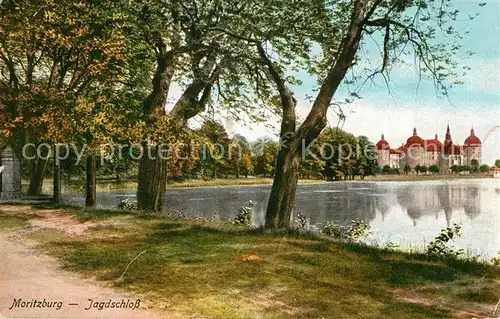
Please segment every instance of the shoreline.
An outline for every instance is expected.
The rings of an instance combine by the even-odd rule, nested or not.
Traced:
[[[262,316],[270,314],[278,318],[289,317],[291,308],[298,317],[322,317],[333,312],[345,317],[363,315],[356,312],[360,302],[375,306],[366,308],[374,318],[407,318],[410,312],[414,318],[442,318],[465,312],[475,317],[485,317],[492,314],[490,308],[497,302],[499,285],[497,267],[471,259],[446,259],[432,258],[418,252],[405,252],[354,242],[335,241],[313,234],[294,231],[270,231],[258,230],[213,220],[196,220],[143,214],[127,211],[109,211],[78,209],[39,209],[27,206],[0,206],[0,233],[16,231],[19,240],[28,240],[41,252],[54,258],[72,272],[110,286],[120,293],[139,295],[147,294],[147,301],[163,313],[174,313],[181,317],[201,316],[219,318],[231,316],[246,317],[257,314]],[[130,265],[130,261],[140,254],[139,258]],[[376,310],[382,305],[383,311]]]
[[[298,186],[308,186],[321,185],[330,183],[361,182],[409,182],[459,180],[494,179],[489,175],[476,174],[472,175],[459,175],[447,174],[445,175],[384,175],[370,176],[363,179],[330,181],[319,179],[303,179],[298,181]],[[172,182],[167,184],[167,189],[196,189],[220,187],[254,187],[271,186],[273,182],[273,178],[262,178],[221,179],[204,181],[205,180],[188,180],[180,182]],[[129,191],[136,190],[137,184],[133,181],[127,181],[118,183],[115,181],[101,181],[97,181],[97,192],[104,192]],[[75,192],[84,189],[85,181],[63,181],[63,189]],[[52,190],[51,185],[53,180],[45,178],[43,190],[43,194],[50,194]],[[23,188],[27,188],[28,181],[23,180]]]

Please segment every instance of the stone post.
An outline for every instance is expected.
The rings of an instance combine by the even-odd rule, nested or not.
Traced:
[[[21,180],[20,161],[18,157],[13,153],[11,148],[7,147],[1,154],[2,164],[4,167],[3,171],[0,176],[1,176],[2,187],[1,190],[0,199],[5,200],[16,200],[21,198]]]

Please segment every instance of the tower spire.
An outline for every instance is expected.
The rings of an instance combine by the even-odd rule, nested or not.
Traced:
[[[475,134],[474,129],[475,128],[471,127],[471,133],[470,133],[473,137]]]
[[[416,136],[417,136],[417,131],[416,126],[413,130],[413,135]]]

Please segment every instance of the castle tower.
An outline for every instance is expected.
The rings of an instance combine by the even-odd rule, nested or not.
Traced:
[[[409,139],[408,137],[406,145],[407,149],[406,154],[407,164],[412,168],[418,165],[423,165],[425,153],[424,147],[425,143],[423,139],[418,136],[416,128],[413,128],[413,134]]]
[[[481,140],[476,136],[473,128],[471,128],[470,135],[470,136],[466,138],[464,142],[465,160],[466,165],[471,165],[473,160],[477,160],[479,166],[480,164],[481,166],[481,161],[482,145]]]
[[[381,140],[376,144],[377,162],[377,163],[379,167],[383,167],[387,165],[390,165],[390,147],[389,143],[385,140],[384,134],[381,135]]]

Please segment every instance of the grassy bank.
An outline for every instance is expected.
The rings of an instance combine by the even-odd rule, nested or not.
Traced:
[[[114,287],[142,295],[159,310],[185,317],[232,318],[302,318],[306,317],[365,318],[403,318],[484,317],[490,314],[500,295],[500,275],[497,269],[487,265],[470,261],[448,260],[430,260],[424,255],[401,253],[354,244],[332,242],[316,236],[287,232],[275,233],[241,228],[216,221],[196,221],[130,213],[87,210],[71,210],[57,214],[72,221],[76,227],[87,226],[86,231],[78,235],[56,225],[30,232],[27,236],[49,254],[57,257],[66,268],[109,283]],[[15,218],[17,227],[24,227],[27,216],[18,214],[2,219]],[[142,252],[125,273],[122,280],[118,281],[129,263]],[[41,212],[37,218],[38,225],[43,225],[43,216],[49,216]]]
[[[261,186],[272,185],[273,178],[256,177],[258,178],[246,178],[234,179],[236,178],[207,180],[197,179],[192,179],[176,182],[169,182],[168,187],[172,189],[189,188],[215,187],[234,186]],[[373,182],[396,181],[421,181],[444,180],[469,179],[474,179],[491,178],[491,176],[482,174],[464,175],[449,174],[445,175],[385,175],[369,176],[362,180],[358,178],[354,180],[349,180],[346,182]],[[134,181],[129,181],[117,182],[113,180],[98,180],[97,185],[97,191],[103,192],[112,191],[135,191],[137,188],[137,183]],[[63,188],[65,191],[78,192],[83,192],[85,188],[84,180],[77,180],[73,181],[63,181]],[[303,179],[299,181],[299,185],[311,185],[327,183],[325,180],[319,180]],[[52,192],[52,179],[44,179],[43,193],[48,194]],[[28,188],[28,181],[23,180],[23,192],[26,193]],[[340,183],[346,181],[335,181],[334,183]]]
[[[173,189],[184,188],[218,187],[227,186],[259,186],[272,185],[273,179],[269,178],[258,177],[258,178],[225,179],[216,179],[210,180],[192,179],[176,182],[169,182],[168,187]],[[97,181],[97,191],[136,191],[137,187],[137,183],[132,181],[123,182],[109,181]],[[84,181],[63,181],[63,188],[68,191],[81,192],[85,190]],[[43,192],[47,194],[52,192],[52,179],[45,179],[44,183]],[[326,181],[320,180],[299,180],[299,185],[311,185],[323,183]],[[28,187],[28,181],[23,181],[23,190],[26,194]]]
[[[452,174],[420,175],[415,175],[384,175],[370,176],[365,178],[365,181],[421,181],[444,180],[451,180],[466,179],[464,180],[477,179],[492,178],[490,175],[484,174],[458,175],[460,174]]]

